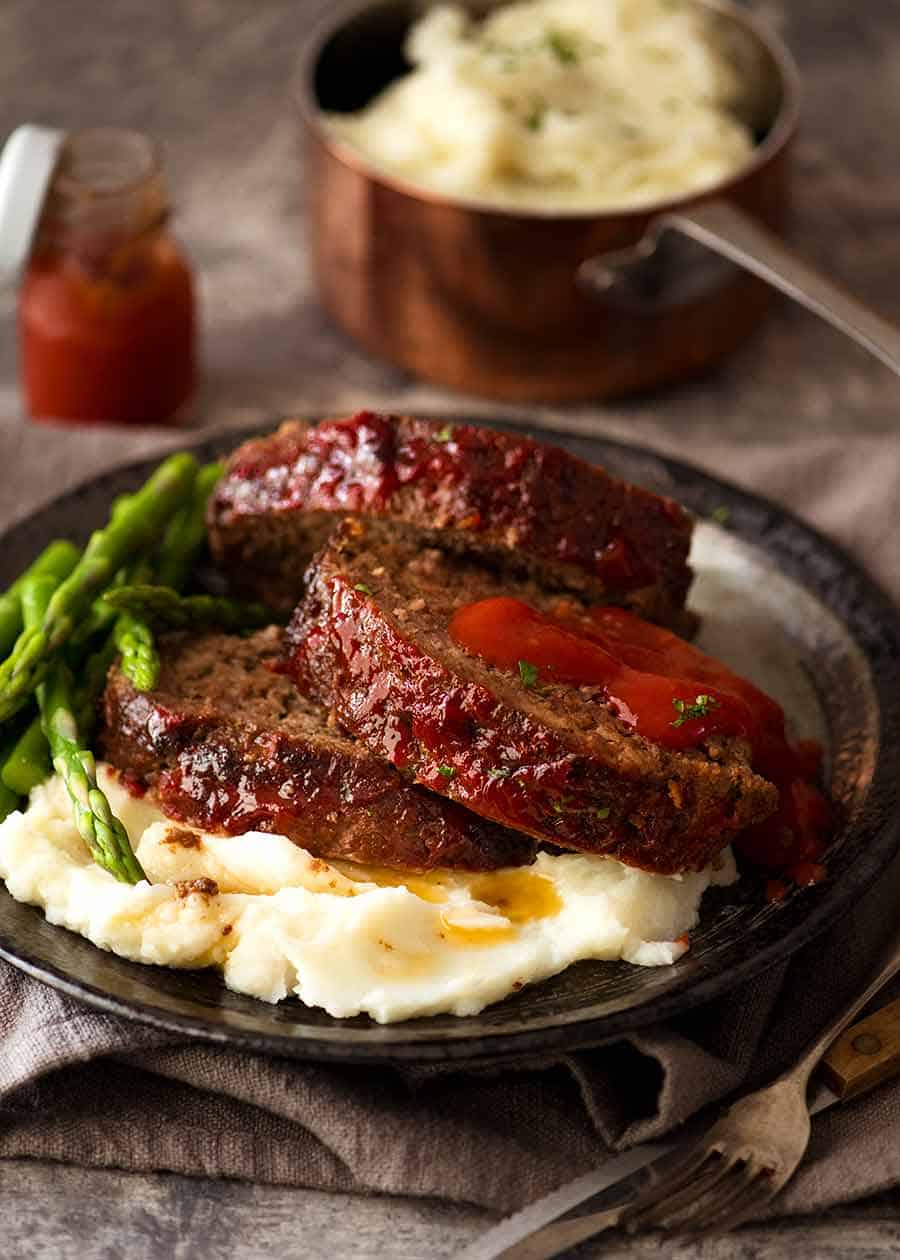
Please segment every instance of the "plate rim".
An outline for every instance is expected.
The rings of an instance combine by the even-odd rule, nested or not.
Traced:
[[[529,1016],[521,1028],[504,1025],[467,1031],[467,1017],[459,1017],[458,1025],[438,1031],[415,1027],[415,1020],[359,1028],[337,1019],[333,1028],[299,1024],[264,1032],[206,1021],[201,1014],[184,1015],[137,999],[125,999],[71,975],[8,939],[0,922],[0,957],[22,972],[95,1009],[197,1041],[232,1045],[267,1054],[322,1061],[404,1062],[496,1060],[593,1046],[694,1008],[735,989],[811,942],[872,885],[900,847],[900,807],[877,825],[876,840],[837,884],[781,937],[760,949],[727,975],[719,969],[698,977],[690,974],[639,1004],[592,1017],[575,1010],[542,1017]],[[695,465],[646,446],[601,434],[591,435],[542,427],[538,421],[467,417],[457,423],[473,423],[531,436],[550,443],[568,440],[580,447],[620,451],[625,459],[643,459],[663,470],[677,499],[684,486],[711,499],[723,498],[749,515],[764,511],[774,522],[801,536],[845,576],[852,578],[860,599],[874,614],[900,660],[900,611],[877,583],[843,547],[782,505]],[[167,454],[166,450],[115,465],[81,481],[56,498],[50,497],[8,525],[0,535],[2,543],[50,508],[63,508],[88,490],[96,492],[108,480],[143,476]],[[271,432],[281,421],[202,434],[176,447],[217,456],[248,438]],[[769,556],[828,607],[822,592],[809,585],[791,553],[781,554],[777,534],[747,537],[729,521],[729,531]],[[880,745],[869,792],[891,790],[885,779],[900,784],[900,748]],[[900,671],[886,691],[876,686],[879,718],[900,709]],[[846,630],[850,628],[838,611],[828,608]],[[151,974],[153,967],[120,959]],[[873,672],[872,653],[864,651],[867,667]],[[0,898],[14,900],[0,882]],[[893,789],[895,807],[900,801],[900,786]]]

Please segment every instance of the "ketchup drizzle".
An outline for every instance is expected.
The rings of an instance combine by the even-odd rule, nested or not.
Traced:
[[[820,861],[831,829],[831,810],[812,780],[819,770],[822,750],[812,741],[787,742],[783,709],[759,688],[676,635],[612,605],[584,610],[570,600],[561,599],[551,612],[542,612],[517,599],[501,595],[458,608],[450,624],[450,637],[465,650],[499,667],[518,672],[526,689],[564,683],[597,689],[622,722],[650,741],[681,751],[725,737],[741,737],[751,745],[753,769],[777,786],[781,800],[775,814],[743,832],[734,845],[751,862],[787,876],[802,886],[820,881],[826,873]],[[778,880],[769,880],[771,900],[784,896]]]

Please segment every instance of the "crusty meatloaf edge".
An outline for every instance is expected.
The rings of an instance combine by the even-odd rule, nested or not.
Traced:
[[[691,517],[675,502],[625,482],[552,444],[476,426],[362,411],[355,416],[311,426],[289,420],[274,434],[245,443],[233,453],[210,504],[208,519],[212,554],[242,592],[289,611],[301,595],[303,571],[336,522],[346,515],[380,516],[418,526],[442,546],[491,555],[515,574],[537,574],[545,585],[583,592],[596,602],[617,602],[684,633],[694,622],[683,606],[692,577],[688,561],[692,529]]]
[[[699,750],[680,752],[647,742],[616,719],[604,705],[582,698],[577,688],[550,687],[544,697],[522,691],[506,674],[453,648],[446,636],[451,607],[491,592],[517,594],[506,577],[496,578],[466,560],[433,551],[431,577],[414,531],[386,522],[347,520],[310,568],[307,593],[287,630],[285,665],[302,691],[330,707],[339,724],[412,779],[489,818],[557,845],[613,856],[629,864],[666,874],[704,867],[739,830],[771,813],[777,803],[777,789],[750,769],[748,747],[739,741],[722,741],[712,757]],[[525,591],[526,600],[538,601],[541,594],[532,587]]]
[[[283,833],[316,856],[414,870],[443,866],[481,871],[531,862],[535,847],[530,838],[515,834],[405,780],[392,767],[328,726],[325,714],[298,696],[288,679],[273,674],[263,663],[277,651],[278,632],[273,628],[247,639],[223,634],[173,635],[161,639],[162,675],[153,693],[137,692],[114,664],[105,691],[101,747],[109,762],[129,779],[148,788],[167,816],[203,830],[238,833],[254,830]]]

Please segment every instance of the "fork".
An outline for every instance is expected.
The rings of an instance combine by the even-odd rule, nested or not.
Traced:
[[[868,1002],[900,969],[900,931],[896,932],[883,952],[877,971],[868,986],[818,1034],[791,1068],[768,1086],[736,1102],[710,1129],[649,1166],[650,1181],[635,1197],[608,1210],[548,1225],[506,1254],[510,1260],[546,1260],[606,1230],[622,1226],[632,1233],[642,1229],[659,1228],[677,1233],[721,1233],[733,1229],[758,1212],[781,1191],[798,1167],[807,1148],[811,1126],[806,1094],[810,1076],[833,1042]]]

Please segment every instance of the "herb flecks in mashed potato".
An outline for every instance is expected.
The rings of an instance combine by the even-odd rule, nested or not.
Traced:
[[[743,84],[708,15],[700,7],[659,0],[523,0],[501,7],[479,22],[454,5],[433,8],[411,28],[405,48],[413,71],[391,84],[360,113],[328,116],[332,131],[368,156],[376,166],[411,183],[452,196],[527,208],[597,211],[635,207],[708,188],[743,164],[752,149],[753,136],[737,115]]]

